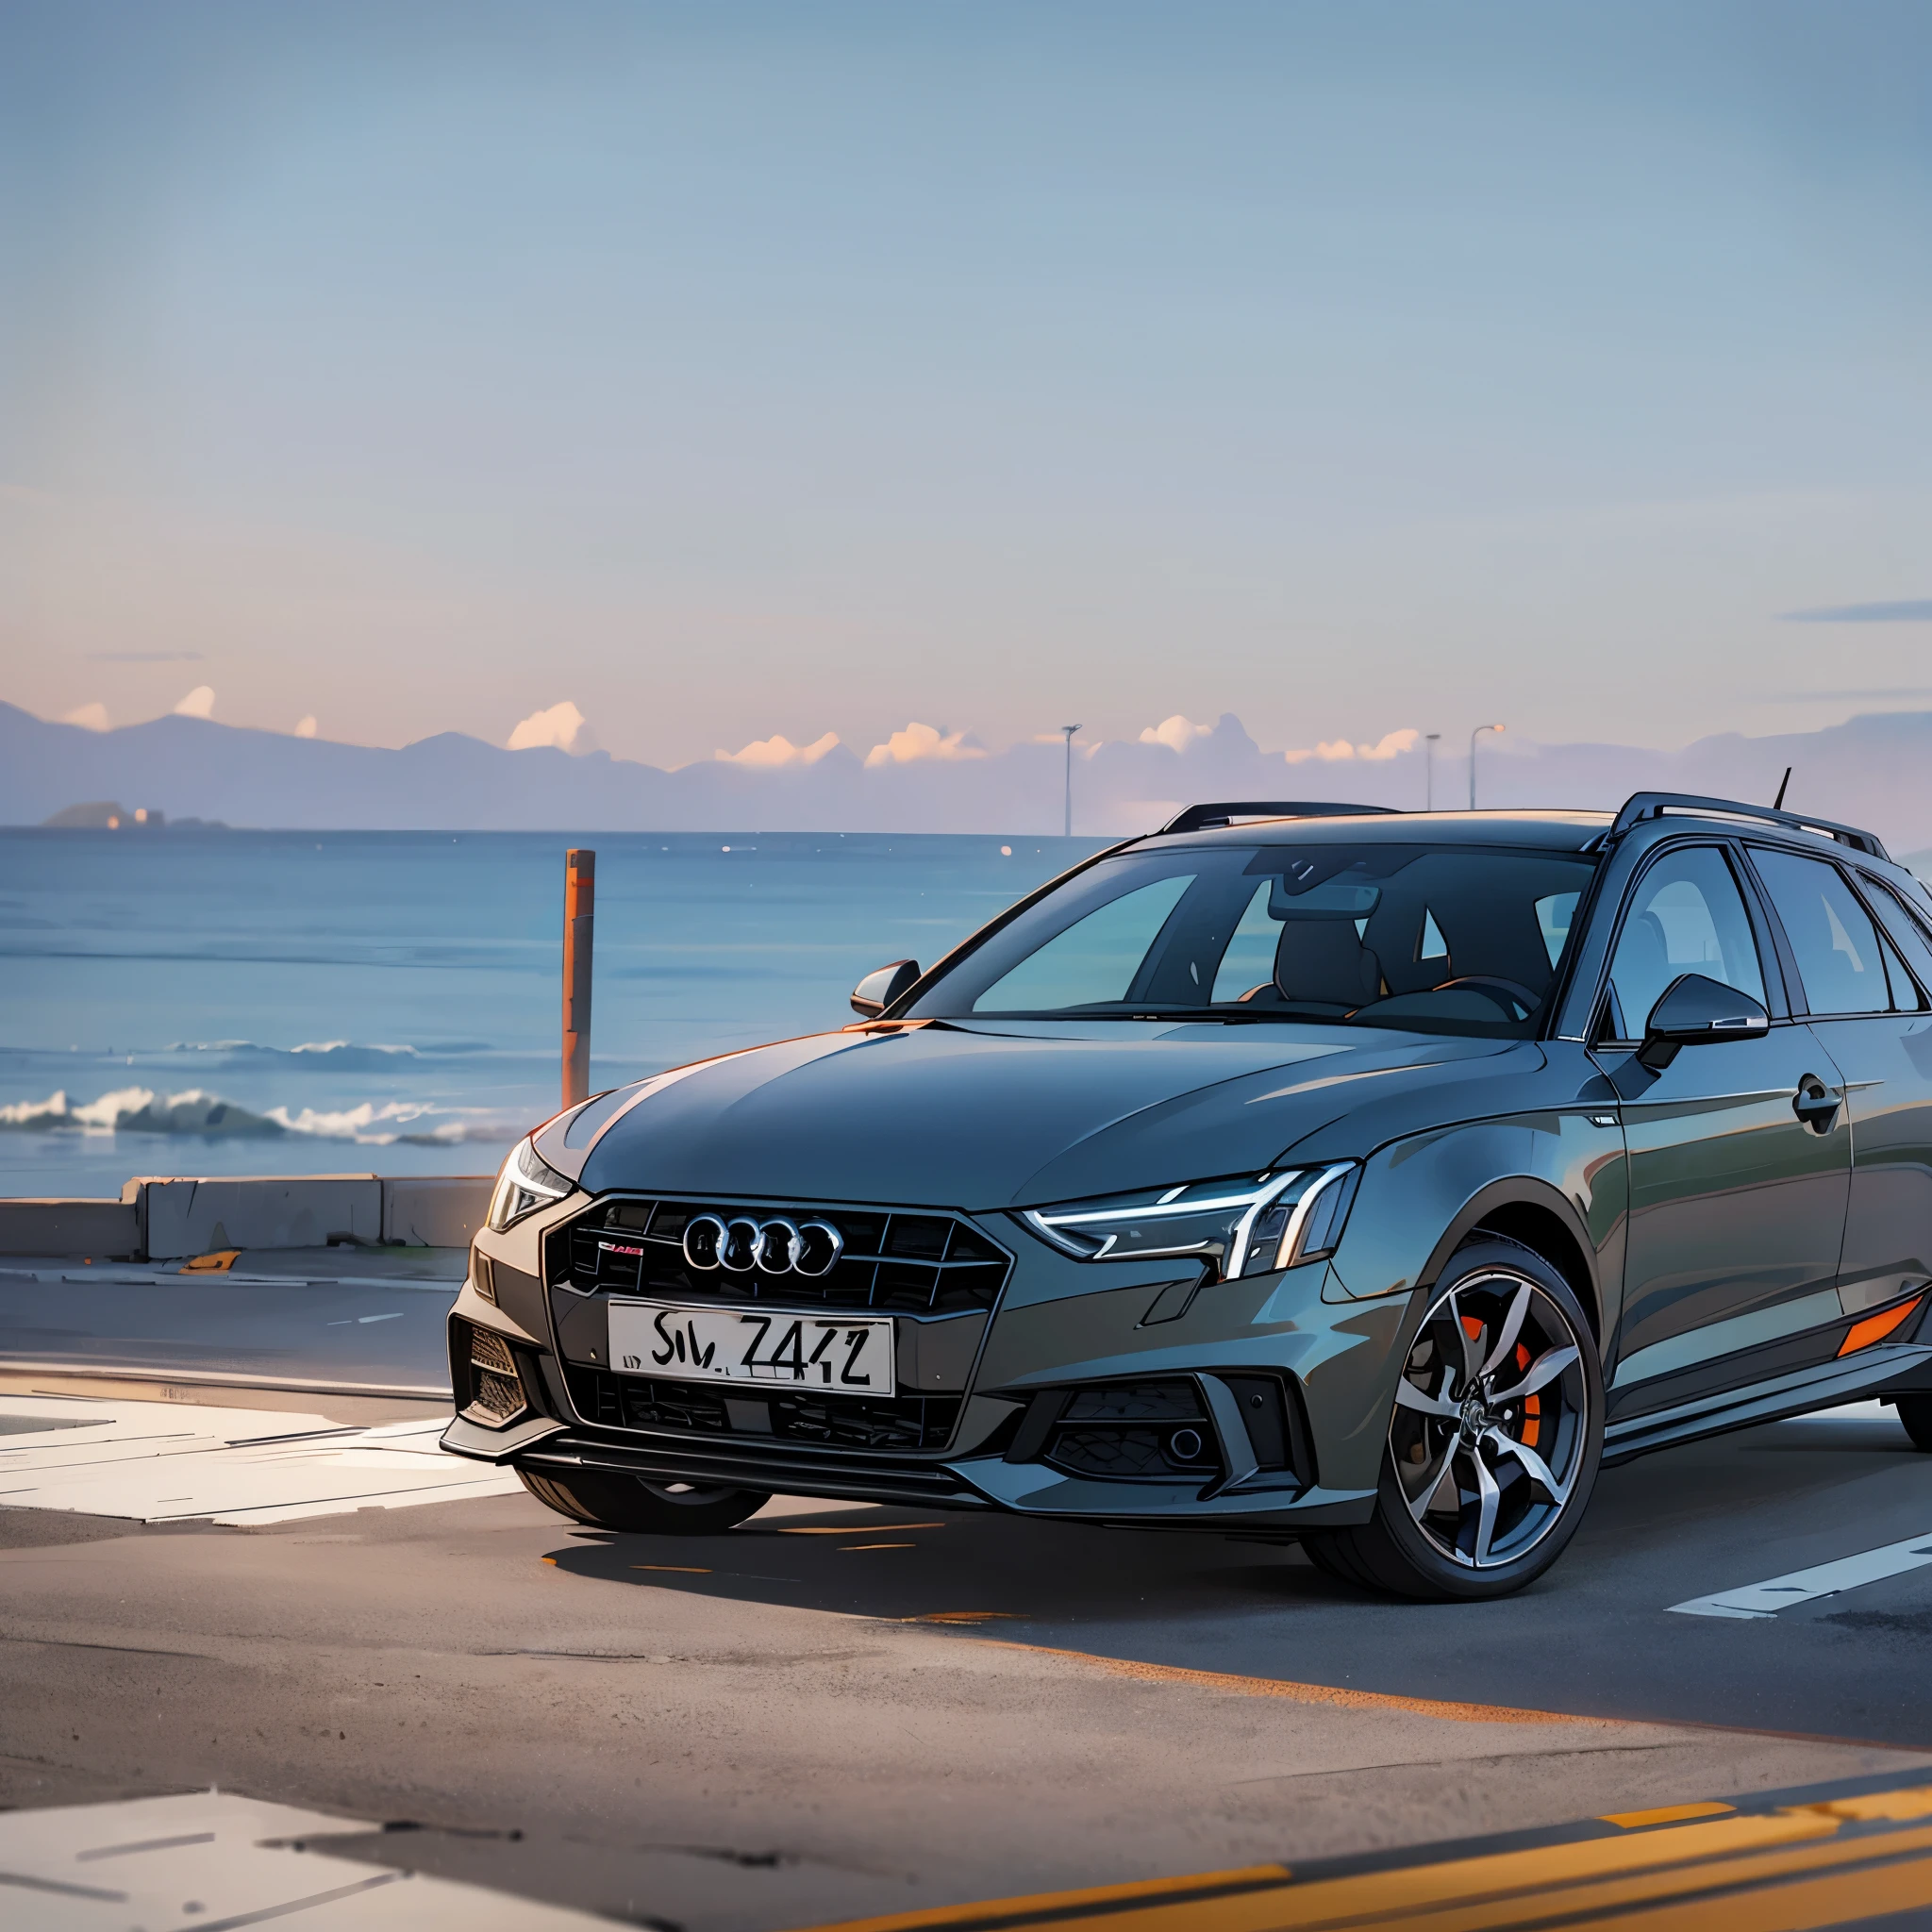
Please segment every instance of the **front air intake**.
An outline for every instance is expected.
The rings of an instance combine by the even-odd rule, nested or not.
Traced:
[[[1130,1481],[1169,1481],[1210,1478],[1222,1473],[1214,1430],[1192,1378],[1176,1377],[1131,1383],[1091,1386],[1074,1391],[1058,1417],[1049,1443],[1047,1460],[1070,1474]]]
[[[465,1420],[489,1427],[504,1427],[521,1416],[528,1407],[513,1352],[502,1338],[483,1328],[464,1324],[469,1332],[468,1359],[471,1388],[469,1400],[460,1412]]]

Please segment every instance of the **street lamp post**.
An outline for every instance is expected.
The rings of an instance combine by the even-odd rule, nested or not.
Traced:
[[[1065,792],[1064,835],[1071,838],[1071,754],[1073,738],[1082,726],[1077,724],[1059,726],[1065,740]]]
[[[1433,768],[1436,746],[1442,735],[1439,732],[1425,733],[1425,810],[1433,811]]]
[[[1479,724],[1471,734],[1469,771],[1469,809],[1474,810],[1476,807],[1476,775],[1475,754],[1477,740],[1482,733],[1489,731],[1502,733],[1507,727],[1501,724]]]

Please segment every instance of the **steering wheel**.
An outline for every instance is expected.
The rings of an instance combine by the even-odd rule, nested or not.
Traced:
[[[1491,998],[1512,1021],[1535,1012],[1541,1003],[1541,997],[1522,983],[1498,975],[1474,974],[1453,978],[1441,984],[1434,991],[1466,990]],[[1516,1006],[1523,1008],[1522,1015],[1510,1008]]]

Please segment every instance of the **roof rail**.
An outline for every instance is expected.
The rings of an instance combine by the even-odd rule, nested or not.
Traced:
[[[1827,820],[1772,808],[1709,796],[1662,791],[1641,791],[1632,794],[1620,808],[1607,838],[1613,841],[1645,820],[1662,817],[1667,810],[1674,809],[1746,818],[1794,829],[1824,833],[1842,844],[1889,863],[1890,856],[1880,840],[1873,833]]]
[[[1391,813],[1393,808],[1368,805],[1333,802],[1288,801],[1232,801],[1191,805],[1161,827],[1159,835],[1180,834],[1227,825],[1236,817],[1329,817]]]

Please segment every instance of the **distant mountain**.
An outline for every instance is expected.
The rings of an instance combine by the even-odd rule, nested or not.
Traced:
[[[1056,832],[1062,821],[1063,750],[1058,742],[871,766],[840,746],[813,762],[757,768],[719,759],[669,771],[596,753],[575,757],[549,748],[510,752],[450,732],[393,751],[304,739],[177,715],[103,733],[51,722],[0,702],[0,824],[38,824],[75,805],[102,800],[244,827],[627,830],[767,829]],[[1932,712],[1867,715],[1821,731],[1756,739],[1726,733],[1671,753],[1604,744],[1546,745],[1486,740],[1479,765],[1481,804],[1609,807],[1638,789],[1679,790],[1769,801],[1787,765],[1794,767],[1790,804],[1874,828],[1898,851],[1932,846]],[[1110,742],[1074,758],[1074,830],[1093,835],[1147,830],[1187,802],[1208,799],[1322,799],[1419,808],[1425,784],[1420,749],[1377,758],[1340,743],[1291,763],[1259,748],[1232,715],[1211,729],[1171,742]],[[1466,796],[1466,761],[1443,757],[1436,769],[1437,803],[1453,806]]]

